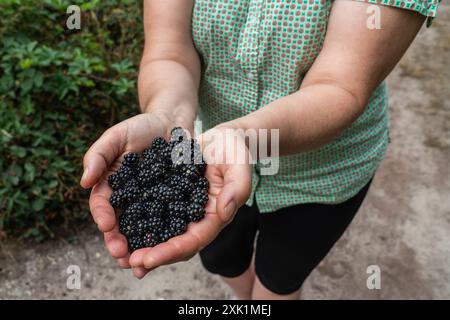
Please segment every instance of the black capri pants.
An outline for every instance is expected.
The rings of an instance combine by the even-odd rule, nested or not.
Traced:
[[[347,228],[359,209],[366,195],[370,185],[371,180],[358,194],[343,203],[330,205],[326,204],[302,204],[284,208],[272,213],[260,213],[256,205],[250,207],[244,206],[239,209],[231,223],[224,228],[214,241],[200,252],[200,258],[205,268],[210,272],[226,277],[237,277],[243,273],[249,268],[254,254],[255,260],[255,272],[262,284],[271,291],[277,294],[284,295],[292,293],[299,289],[307,277],[328,253]]]

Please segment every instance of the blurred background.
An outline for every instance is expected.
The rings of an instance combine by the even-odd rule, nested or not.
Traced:
[[[102,238],[92,222],[87,207],[88,192],[81,189],[78,184],[82,168],[82,158],[89,145],[107,128],[121,120],[137,113],[136,85],[138,65],[143,45],[141,1],[61,1],[0,0],[0,299],[37,299],[41,298],[90,299],[227,299],[231,294],[217,279],[203,270],[197,257],[187,262],[159,268],[140,281],[133,278],[130,271],[119,269],[104,247]],[[388,79],[390,93],[391,143],[389,151],[375,179],[368,196],[354,222],[333,250],[305,283],[303,299],[450,299],[450,64],[450,4],[441,3],[437,18],[430,29],[423,28],[416,40]],[[66,29],[66,8],[72,4],[80,5],[82,30],[72,31]],[[378,265],[381,270],[381,290],[369,290],[366,285],[369,265]],[[81,289],[67,289],[68,268],[71,264],[80,267]]]

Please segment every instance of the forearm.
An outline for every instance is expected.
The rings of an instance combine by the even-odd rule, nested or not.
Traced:
[[[194,47],[191,34],[191,14],[194,2],[190,0],[144,0],[144,17],[145,43],[143,56],[141,63],[138,83],[139,99],[142,112],[150,112],[158,114],[164,120],[168,120],[174,125],[179,125],[189,128],[193,126],[197,105],[197,95],[200,78],[200,62],[199,57]]]
[[[246,130],[251,129],[279,129],[279,155],[286,155],[309,151],[331,142],[347,127],[356,119],[363,109],[361,103],[349,92],[335,85],[319,83],[304,88],[293,94],[279,99],[257,111],[231,122],[232,126]]]
[[[171,118],[173,122],[179,125],[194,121],[198,102],[198,91],[200,67],[194,56],[190,68],[179,62],[173,59],[160,57],[155,59],[150,56],[144,56],[141,63],[138,85],[139,99],[142,112],[156,112]],[[199,71],[193,70],[193,67],[197,69]]]

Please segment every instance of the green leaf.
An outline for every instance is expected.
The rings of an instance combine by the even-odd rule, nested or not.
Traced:
[[[34,166],[30,163],[26,163],[24,167],[25,167],[26,174],[25,175],[25,180],[29,182],[32,182],[34,179],[36,175],[36,170]]]
[[[15,155],[20,158],[24,158],[26,155],[26,149],[20,146],[17,146],[15,145],[10,147],[10,152],[14,155]]]
[[[45,203],[43,199],[42,198],[38,198],[34,200],[32,204],[32,207],[34,211],[41,211],[44,207]]]
[[[59,183],[58,180],[53,180],[48,184],[48,188],[51,189],[52,189],[58,186]]]

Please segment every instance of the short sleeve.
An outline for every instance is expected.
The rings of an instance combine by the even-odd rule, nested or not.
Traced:
[[[427,27],[431,25],[432,20],[436,17],[437,8],[441,0],[355,0],[357,1],[376,4],[381,5],[391,6],[404,9],[415,11],[427,17]]]

